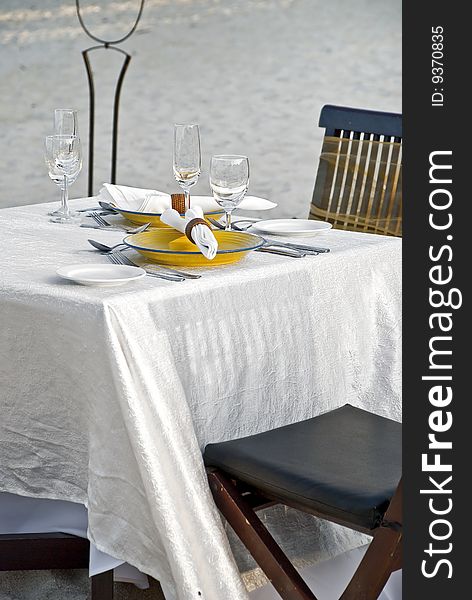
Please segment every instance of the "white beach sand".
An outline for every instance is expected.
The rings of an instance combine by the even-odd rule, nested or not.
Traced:
[[[273,216],[307,216],[323,130],[316,126],[321,105],[330,103],[397,111],[401,110],[401,21],[400,0],[176,0],[147,0],[139,30],[123,46],[133,57],[123,86],[119,144],[118,183],[178,191],[171,172],[173,122],[198,121],[202,130],[203,172],[195,193],[208,193],[208,160],[212,153],[247,153],[251,161],[250,193],[268,197],[280,204]],[[42,137],[50,132],[53,108],[75,106],[79,111],[81,135],[86,146],[88,129],[88,94],[85,70],[80,52],[94,43],[79,29],[73,0],[0,0],[0,162],[1,168],[0,207],[46,201],[58,197],[58,191],[48,178],[42,156]],[[109,179],[109,168],[112,94],[120,59],[116,52],[100,52],[94,57],[97,74],[96,192],[101,182]],[[136,11],[138,0],[82,0],[86,19],[94,32],[115,37],[126,30]],[[72,198],[87,195],[86,163],[82,174],[71,190]]]
[[[202,134],[203,172],[195,193],[208,194],[208,160],[213,153],[245,153],[251,158],[250,193],[270,198],[280,204],[270,216],[307,216],[323,131],[316,126],[320,108],[327,103],[401,111],[401,0],[147,0],[142,20],[136,34],[122,46],[133,56],[123,87],[120,121],[118,183],[178,192],[171,173],[173,122],[199,122]],[[80,51],[94,44],[80,29],[75,14],[74,0],[0,0],[0,207],[43,202],[58,198],[59,192],[48,178],[42,155],[43,136],[50,134],[54,107],[77,107],[85,157],[88,127],[88,88]],[[0,600],[78,600],[86,597],[88,581],[85,572],[0,574]],[[109,168],[112,94],[119,65],[114,52],[98,52],[94,59],[97,87],[96,163],[95,192],[103,181],[109,181]],[[136,11],[138,0],[82,0],[87,23],[96,34],[117,37],[125,32]],[[116,586],[117,600],[156,600],[160,597],[156,583],[147,593],[122,584]],[[86,196],[87,186],[87,165],[71,191],[71,197]]]

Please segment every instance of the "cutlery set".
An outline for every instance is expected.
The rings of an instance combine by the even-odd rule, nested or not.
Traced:
[[[96,211],[90,211],[87,215],[95,221],[96,225],[81,224],[81,227],[96,229],[103,229],[111,231],[123,231],[129,234],[133,234],[140,233],[146,230],[150,225],[150,223],[147,223],[138,227],[131,228],[121,225],[113,225],[107,221],[103,217],[103,213]]]
[[[277,249],[277,254],[282,254],[281,250],[298,252],[298,255],[288,253],[287,256],[302,257],[306,255],[317,255],[321,253],[329,252],[328,248],[285,242],[281,242],[262,237],[260,234],[256,234],[264,241],[264,247],[259,249],[258,251],[272,252],[273,250]],[[254,223],[250,221],[250,224],[244,228],[235,223],[231,226],[234,230],[244,232]],[[224,225],[212,218],[207,219],[217,228],[224,230]]]
[[[122,251],[117,249],[121,246],[125,246],[125,244],[121,243],[111,247],[94,240],[88,239],[89,243],[104,254],[112,263],[117,264],[139,267],[143,268],[148,276],[164,279],[171,281],[182,281],[186,279],[199,279],[201,275],[173,269],[157,265],[153,265],[151,270],[147,264],[145,267],[136,263],[127,257]]]
[[[111,263],[119,265],[136,266],[136,265],[127,259],[127,257],[118,250],[106,254],[106,256]],[[170,274],[153,272],[145,269],[146,275],[150,277],[153,277],[170,281],[184,281],[185,277]]]
[[[257,252],[266,253],[295,258],[302,258],[306,256],[316,256],[320,254],[330,252],[329,248],[279,241],[263,237],[258,234],[265,244],[256,250]],[[103,216],[118,214],[108,203],[99,201],[100,209],[82,209],[94,221],[94,225],[81,224],[82,227],[112,231],[119,231],[134,234],[140,233],[148,229],[151,224],[147,223],[136,228],[128,228],[122,225],[110,224]],[[125,244],[121,242],[113,246],[108,246],[100,242],[89,239],[89,243],[95,248],[106,255],[107,259],[114,264],[143,267],[133,261],[122,252],[127,248]],[[172,281],[183,281],[187,279],[198,279],[202,275],[180,271],[159,265],[153,264],[151,269],[147,263],[144,269],[147,276]],[[244,232],[253,225],[255,221],[248,221],[247,225],[241,226],[245,221],[241,220],[231,226],[236,231]],[[209,222],[217,229],[224,230],[225,226],[216,219],[208,218]]]
[[[98,203],[100,208],[102,209],[102,214],[120,214],[116,211],[112,205],[108,203],[103,201],[99,201]],[[77,210],[78,213],[87,213],[97,211],[97,207],[88,207],[90,208],[86,208]]]

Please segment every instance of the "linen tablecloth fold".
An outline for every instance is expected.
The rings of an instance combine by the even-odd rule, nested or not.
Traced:
[[[0,489],[29,496],[73,501],[87,505],[89,521],[88,537],[98,549],[126,562],[159,580],[168,599],[244,599],[246,594],[219,517],[210,496],[201,456],[183,391],[172,364],[171,344],[166,334],[161,334],[144,308],[128,321],[129,308],[110,299],[93,305],[57,301],[51,305],[48,298],[40,297],[31,305],[19,298],[10,302],[0,295],[0,366],[2,419],[0,423]],[[146,325],[147,333],[137,327],[139,321]],[[163,354],[157,359],[156,346]],[[54,369],[47,369],[53,359]]]
[[[135,566],[159,579],[167,598],[246,599],[246,591],[240,578],[219,516],[211,498],[200,450],[193,430],[191,414],[173,360],[172,340],[165,331],[159,331],[152,313],[144,308],[136,315],[139,325],[122,304],[111,300],[104,303],[109,359],[115,383],[116,396],[124,425],[123,433],[129,438],[131,454],[136,458],[137,489],[132,504],[128,495],[121,499],[121,509],[108,484],[104,485],[102,473],[107,472],[107,480],[116,468],[115,446],[121,446],[119,439],[113,440],[113,446],[97,455],[97,472],[92,461],[89,478],[89,528],[92,539],[100,546],[100,540],[111,539],[113,534],[103,529],[104,513],[116,518],[115,510],[120,512],[123,522],[133,516],[140,525],[140,533],[131,528],[122,532],[122,553],[136,557]],[[147,554],[141,550],[151,541],[153,550]],[[156,572],[155,555],[161,555],[160,566]],[[120,465],[117,479],[123,473]],[[156,375],[160,384],[156,388]],[[160,351],[156,357],[156,346]],[[167,390],[164,395],[159,389]]]

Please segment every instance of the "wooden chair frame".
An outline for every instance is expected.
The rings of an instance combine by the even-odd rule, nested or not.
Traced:
[[[45,534],[30,534],[0,535],[0,571],[33,570],[78,569],[88,569],[89,563],[90,542],[86,539],[64,533],[47,533]],[[102,573],[91,577],[91,600],[113,600],[113,570]]]
[[[397,138],[398,142],[402,137],[402,115],[398,113],[385,112],[372,110],[330,105],[325,105],[320,112],[319,126],[326,129],[325,135],[330,136],[339,137],[342,131],[363,132],[375,135],[377,137],[381,135]]]
[[[322,148],[325,148],[326,138],[339,138],[339,147],[347,148],[350,156],[355,164],[354,171],[351,175],[347,174],[347,164],[338,168],[330,166],[327,162],[320,159],[312,198],[310,213],[311,218],[327,220],[339,228],[401,236],[401,162],[402,114],[329,105],[325,105],[320,112],[319,126],[326,130]],[[331,195],[336,182],[351,192],[340,192],[340,196],[329,200],[326,209],[321,207],[327,188],[331,188]],[[374,178],[375,183],[366,179],[371,170],[376,171],[375,167],[370,167],[377,161],[387,161],[385,168],[380,169]],[[381,145],[375,151],[366,150],[368,156],[362,159],[356,154],[364,148],[368,148],[377,142]],[[397,152],[380,149],[389,146],[391,141],[400,146]],[[350,225],[343,214],[338,215],[339,211],[351,216],[353,220]],[[395,155],[399,165],[390,165]],[[383,227],[376,220],[385,221]],[[357,149],[350,151],[351,143]],[[396,208],[395,202],[400,202],[400,207]],[[395,221],[390,223],[392,214]]]
[[[348,522],[334,519],[326,515],[309,511],[304,507],[275,496],[270,496],[246,485],[220,470],[208,467],[207,471],[210,485],[216,505],[268,578],[283,600],[318,600],[258,517],[256,511],[275,504],[283,504],[373,536],[373,540],[350,582],[341,596],[339,600],[377,600],[391,573],[401,568],[402,562],[402,482],[400,482],[379,527],[373,530],[362,529]]]

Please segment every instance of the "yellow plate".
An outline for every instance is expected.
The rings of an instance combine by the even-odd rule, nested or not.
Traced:
[[[218,252],[213,260],[209,260],[204,257],[195,245],[190,242],[186,236],[172,228],[163,229],[163,228],[130,235],[123,240],[125,244],[137,251],[149,260],[157,263],[182,266],[208,266],[232,263],[241,259],[250,251],[260,247],[265,243],[259,236],[253,234],[233,231],[227,231],[215,230],[214,234],[218,242]]]
[[[160,220],[160,213],[154,213],[136,212],[127,210],[114,206],[112,207],[117,211],[126,219],[131,222],[135,224],[140,224],[151,223],[151,226],[154,227],[167,228],[168,226]],[[224,214],[224,210],[220,210],[214,211],[205,214],[205,217],[208,216],[215,218],[219,218],[220,215]]]

